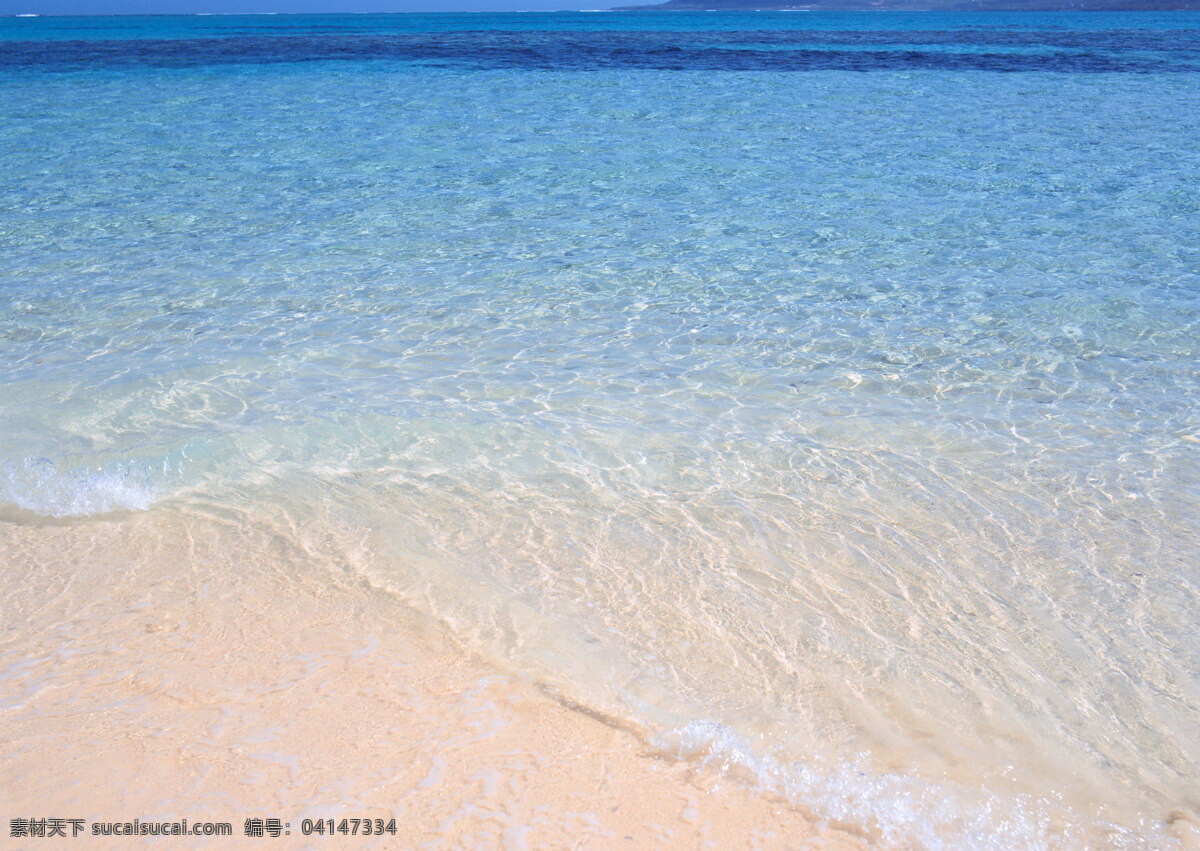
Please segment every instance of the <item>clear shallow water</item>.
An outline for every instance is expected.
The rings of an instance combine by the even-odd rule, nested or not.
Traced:
[[[1171,813],[1200,820],[1200,657],[1195,644],[1200,608],[1200,209],[1200,16],[1181,14],[1056,16],[579,15],[4,20],[0,25],[0,245],[0,513],[12,520],[86,518],[111,511],[223,512],[275,526],[291,548],[361,575],[453,629],[471,647],[591,709],[639,725],[664,752],[727,765],[806,807],[893,841],[933,845],[1171,844]]]

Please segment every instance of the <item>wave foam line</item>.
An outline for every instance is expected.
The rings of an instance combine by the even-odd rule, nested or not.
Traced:
[[[1087,823],[1084,816],[1051,799],[1015,794],[1006,796],[987,789],[920,777],[873,772],[853,762],[842,761],[826,766],[782,761],[771,755],[759,755],[729,727],[712,721],[694,721],[657,737],[653,744],[665,754],[745,777],[760,788],[779,795],[818,818],[866,830],[874,841],[890,847],[998,849],[1087,848],[1099,838],[1107,848],[1129,848],[1177,846],[1164,835],[1139,835],[1112,823]]]
[[[5,464],[0,479],[0,502],[8,502],[41,516],[58,518],[91,516],[119,511],[147,510],[155,501],[159,490],[148,481],[145,473],[136,471],[129,463],[82,469],[61,470],[48,458],[27,458],[22,465]]]

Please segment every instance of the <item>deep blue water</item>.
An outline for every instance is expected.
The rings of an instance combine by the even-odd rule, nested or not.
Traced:
[[[341,61],[405,62],[460,69],[592,70],[614,69],[768,71],[850,70],[855,71],[945,70],[1156,73],[1200,71],[1200,46],[1195,13],[1093,14],[845,14],[741,13],[675,14],[652,13],[562,14],[472,15],[315,16],[236,18],[173,17],[122,19],[115,25],[99,25],[86,19],[5,19],[0,32],[0,67],[62,70],[113,67],[196,67],[208,65]]]

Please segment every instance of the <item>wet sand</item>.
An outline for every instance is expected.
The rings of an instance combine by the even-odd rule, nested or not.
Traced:
[[[826,824],[715,766],[664,758],[633,731],[557,702],[530,683],[472,658],[385,593],[367,586],[351,569],[337,576],[265,530],[246,526],[231,516],[150,512],[60,523],[27,516],[7,518],[0,526],[0,564],[5,564],[0,680],[0,729],[7,745],[0,771],[4,818],[79,818],[100,821],[220,821],[232,823],[234,840],[192,837],[191,848],[263,842],[242,836],[246,818],[279,818],[291,835],[271,842],[271,847],[614,847],[721,848],[861,847],[871,840],[848,826]],[[398,833],[374,839],[300,835],[302,819],[395,818]],[[129,847],[127,838],[87,836],[89,847]],[[4,843],[18,848],[5,823]]]

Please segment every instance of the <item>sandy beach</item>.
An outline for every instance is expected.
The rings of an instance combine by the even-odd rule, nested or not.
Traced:
[[[0,666],[0,702],[6,739],[16,744],[0,767],[6,825],[4,844],[22,848],[7,819],[83,819],[90,847],[129,847],[127,838],[91,836],[92,824],[111,822],[228,822],[237,845],[255,842],[244,835],[246,819],[281,819],[288,834],[271,841],[273,847],[481,847],[852,848],[868,839],[812,818],[716,767],[665,758],[632,731],[562,705],[521,680],[469,657],[375,588],[290,573],[268,557],[277,540],[213,519],[144,514],[65,524],[27,518],[4,522],[0,560],[9,567]],[[395,819],[395,836],[302,836],[303,819]],[[190,847],[216,847],[231,840],[191,836]]]

